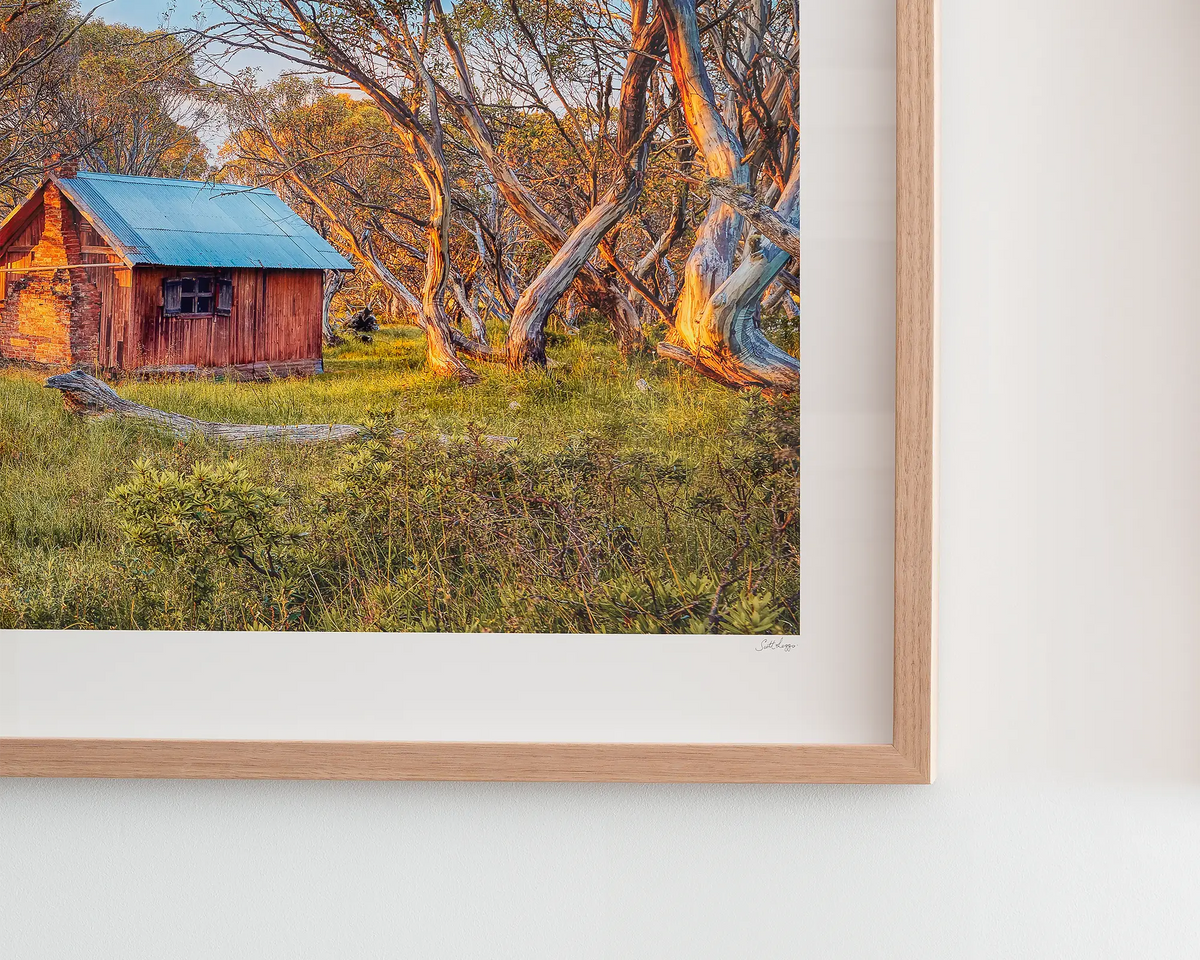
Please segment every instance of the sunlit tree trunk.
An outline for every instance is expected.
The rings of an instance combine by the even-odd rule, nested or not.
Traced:
[[[457,357],[445,312],[440,310],[441,326],[432,324],[424,299],[418,299],[394,274],[373,247],[370,229],[359,236],[334,207],[308,183],[294,172],[288,175],[293,183],[325,213],[354,256],[361,262],[368,265],[386,289],[386,309],[389,316],[394,316],[394,304],[402,301],[413,314],[426,336],[428,362],[435,371],[456,377],[466,384],[478,379]],[[429,266],[427,262],[425,287],[429,287]],[[448,259],[448,243],[444,255]]]
[[[437,371],[455,377],[466,384],[475,382],[479,379],[458,357],[453,341],[450,322],[444,308],[448,273],[450,269],[449,256],[450,207],[448,185],[445,180],[444,162],[436,177],[430,176],[427,182],[430,196],[429,225],[426,229],[427,255],[422,303],[425,320],[430,365]]]
[[[588,263],[610,226],[597,233],[596,226],[607,221],[615,209],[602,200],[596,217],[587,216],[569,235],[546,211],[501,154],[479,108],[479,100],[466,59],[452,33],[439,0],[431,0],[458,80],[459,97],[450,99],[450,105],[494,179],[501,196],[521,221],[556,254],[545,269],[554,273],[543,282],[533,281],[538,288],[536,296],[526,299],[526,307],[539,315],[522,318],[516,333],[519,345],[510,351],[510,363],[544,362],[544,351],[538,351],[533,326],[544,323],[562,291],[550,299],[547,294],[561,286],[561,271],[570,269],[567,285],[576,281],[583,302],[608,318],[620,351],[627,353],[643,348],[645,340],[638,313],[614,280],[609,280]],[[645,12],[646,4],[641,0],[635,4],[634,38],[622,87],[620,132],[632,129],[631,122],[635,120],[638,137],[645,120],[645,95],[649,78],[658,64],[663,37],[660,18],[651,23],[637,22],[637,11]],[[561,257],[557,256],[570,239],[573,249]],[[581,249],[586,253],[576,265]]]
[[[453,377],[465,384],[477,382],[479,377],[458,358],[444,306],[447,276],[449,271],[450,187],[444,152],[436,86],[402,17],[395,19],[398,34],[390,32],[378,18],[375,23],[398,55],[405,57],[417,90],[423,93],[428,119],[428,127],[410,105],[362,68],[347,51],[330,41],[313,18],[314,9],[295,0],[282,0],[282,5],[309,37],[326,36],[319,45],[320,53],[335,70],[350,80],[375,101],[413,160],[414,169],[428,192],[425,275],[422,294],[422,327],[426,335],[428,362],[434,373]],[[378,270],[382,265],[376,254],[371,258]]]
[[[552,310],[609,231],[633,210],[642,192],[650,145],[645,135],[647,91],[650,79],[665,48],[665,33],[661,17],[645,23],[646,2],[634,4],[633,40],[622,82],[615,150],[625,166],[622,182],[613,185],[567,237],[546,266],[522,294],[514,309],[508,337],[508,360],[511,367],[545,363],[545,328]],[[641,335],[640,319],[626,296],[612,297],[607,289],[603,298],[608,311],[628,309],[632,317],[621,320],[626,336]]]
[[[736,386],[756,386],[791,389],[798,385],[799,361],[769,342],[757,325],[761,294],[790,257],[770,242],[759,245],[735,271],[744,218],[738,210],[714,197],[684,268],[680,295],[676,306],[675,325],[667,343],[660,345],[659,353],[680,360],[720,382]],[[672,70],[678,87],[689,132],[705,161],[709,176],[728,181],[734,189],[745,190],[749,185],[749,169],[743,161],[742,146],[720,113],[704,61],[694,0],[659,0],[666,20]],[[798,223],[799,165],[775,209],[786,223]]]
[[[397,22],[411,65],[424,88],[429,122],[428,131],[413,122],[405,125],[416,154],[423,161],[415,165],[418,175],[425,185],[429,196],[429,215],[426,230],[427,251],[422,303],[425,319],[430,363],[434,370],[456,378],[464,384],[475,383],[479,378],[457,356],[445,307],[448,277],[451,271],[450,258],[451,203],[449,173],[444,153],[442,132],[436,87],[420,53],[408,31],[402,17]]]

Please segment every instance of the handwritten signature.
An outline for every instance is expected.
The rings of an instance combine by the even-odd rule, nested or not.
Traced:
[[[788,641],[784,638],[764,638],[755,649],[758,652],[775,649],[785,652],[789,652],[796,648],[796,644]]]

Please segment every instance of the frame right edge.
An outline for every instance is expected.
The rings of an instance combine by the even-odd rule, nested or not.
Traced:
[[[895,634],[893,744],[923,782],[932,783],[936,774],[938,420],[939,122],[939,0],[897,0],[896,443]]]

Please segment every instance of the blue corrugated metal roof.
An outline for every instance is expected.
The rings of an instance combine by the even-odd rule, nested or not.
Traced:
[[[74,177],[57,181],[63,191],[130,263],[204,267],[252,267],[297,269],[352,269],[352,265],[269,189],[193,181],[81,173]]]

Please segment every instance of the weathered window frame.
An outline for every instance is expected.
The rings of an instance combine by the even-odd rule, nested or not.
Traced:
[[[232,311],[232,281],[227,277],[222,277],[216,272],[197,272],[163,279],[163,317],[190,319],[199,319],[230,315]],[[201,301],[208,301],[207,309],[196,309]],[[184,309],[186,302],[191,301],[192,309]],[[200,289],[203,283],[208,283],[208,291]],[[189,282],[192,286],[191,290],[185,289]]]

